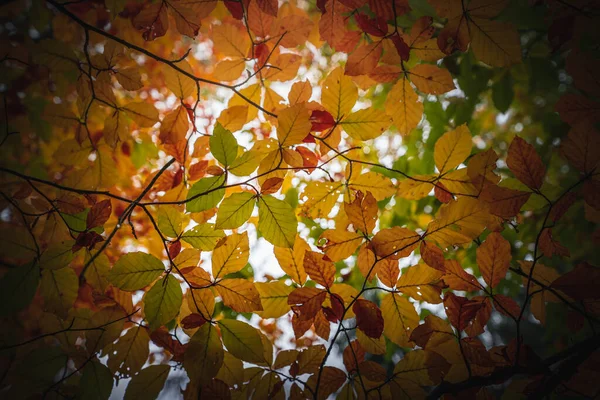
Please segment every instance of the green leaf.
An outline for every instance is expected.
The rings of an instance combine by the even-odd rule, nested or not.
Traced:
[[[240,359],[252,363],[264,363],[265,361],[262,340],[257,330],[248,324],[237,320],[225,319],[218,322],[221,329],[222,339],[227,349],[231,354]]]
[[[75,272],[72,268],[64,268],[57,270],[45,270],[42,272],[41,289],[41,293],[44,298],[44,304],[46,309],[64,318],[73,305],[78,295],[79,283],[78,278]]]
[[[232,163],[229,171],[234,175],[242,177],[252,174],[258,167],[261,161],[266,155],[266,153],[254,150],[250,150],[245,152]]]
[[[74,241],[69,241],[61,242],[50,245],[41,256],[40,263],[41,268],[48,269],[60,269],[68,266],[75,256],[72,250],[72,248]]]
[[[37,263],[30,263],[25,265],[9,269],[7,273],[0,279],[0,316],[7,316],[23,309],[30,304],[37,290],[40,278],[40,270]]]
[[[182,302],[183,295],[179,281],[168,274],[166,277],[161,279],[154,284],[144,297],[144,310],[146,319],[149,323],[150,330],[154,330],[164,325],[176,317],[179,312]]]
[[[492,85],[492,99],[496,108],[504,114],[509,108],[512,102],[514,97],[513,82],[511,74],[507,71],[502,78]]]
[[[293,247],[296,236],[298,222],[294,211],[289,204],[270,195],[259,197],[258,208],[259,206],[259,216],[258,229],[266,240],[276,246],[289,248]]]
[[[198,380],[201,386],[208,384],[212,378],[216,376],[220,369],[224,359],[224,351],[216,327],[209,323],[205,323],[200,328],[190,339],[189,346],[184,355],[183,365],[189,376],[192,381]]]
[[[214,249],[218,241],[225,236],[224,231],[215,229],[212,224],[201,224],[187,231],[182,235],[181,239],[190,244],[195,248],[204,251],[209,251]]]
[[[153,282],[157,278],[165,271],[163,263],[158,259],[152,255],[141,252],[132,252],[124,255],[115,263],[108,276],[108,280],[115,286],[126,291],[132,291],[141,289]]]
[[[215,207],[221,200],[225,193],[225,188],[220,188],[225,182],[225,175],[221,175],[219,176],[204,178],[195,183],[188,192],[187,199],[186,208],[188,212],[198,212],[207,210]]]
[[[250,217],[254,208],[255,202],[255,197],[252,193],[244,192],[242,193],[235,193],[223,200],[223,201],[219,207],[215,227],[221,229],[236,229],[246,222]]]
[[[182,226],[182,212],[176,208],[171,206],[164,206],[159,208],[157,219],[157,223],[160,230],[162,234],[168,237],[178,237],[181,232]]]
[[[93,361],[86,364],[84,368],[82,376],[78,386],[81,390],[80,395],[82,399],[102,400],[106,400],[109,398],[112,391],[114,382],[113,375],[109,369],[104,365],[97,361]]]
[[[213,135],[210,137],[209,142],[211,153],[220,163],[226,167],[232,164],[235,159],[236,159],[238,150],[238,144],[236,139],[230,131],[222,127],[221,123],[217,123],[214,129]]]
[[[169,365],[151,365],[132,378],[125,392],[124,400],[135,400],[139,399],[152,400],[156,399],[163,388],[171,368]]]

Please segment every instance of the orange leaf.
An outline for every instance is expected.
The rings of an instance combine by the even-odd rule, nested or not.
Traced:
[[[316,282],[327,288],[332,287],[334,280],[334,276],[336,271],[334,263],[325,259],[323,254],[311,251],[307,251],[304,256],[304,267],[308,275]]]
[[[268,178],[261,186],[261,194],[265,195],[266,194],[271,194],[277,192],[281,187],[283,183],[283,179],[278,177],[271,177],[273,178]]]
[[[378,208],[376,199],[368,191],[365,197],[362,192],[358,191],[356,195],[355,200],[351,203],[344,203],[344,208],[347,215],[355,229],[367,234],[370,234],[375,227],[377,219]]]

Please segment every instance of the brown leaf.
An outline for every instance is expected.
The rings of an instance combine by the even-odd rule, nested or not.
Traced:
[[[431,267],[441,272],[445,272],[445,261],[443,251],[438,247],[434,244],[424,241],[422,241],[420,247],[421,257],[426,264]]]
[[[553,239],[552,232],[552,228],[546,228],[542,230],[539,240],[539,247],[544,255],[544,256],[549,257],[556,255],[563,257],[569,257],[570,255],[569,249],[560,244],[559,242]]]
[[[585,262],[579,264],[571,271],[565,274],[552,282],[551,287],[559,290],[576,300],[600,299],[600,291],[598,291],[598,286],[600,283],[600,269]]]
[[[464,297],[458,296],[451,292],[445,294],[444,302],[444,306],[449,320],[452,325],[460,331],[463,331],[476,316],[481,306],[480,302],[468,299]]]
[[[466,272],[456,260],[446,260],[445,265],[446,274],[442,277],[444,281],[451,289],[471,292],[480,290],[481,287],[476,278],[472,275]]]
[[[353,373],[357,369],[358,365],[365,360],[365,351],[357,340],[353,340],[343,351],[343,362],[349,374]]]
[[[492,232],[486,239],[484,243],[477,249],[477,261],[482,275],[486,283],[493,288],[504,278],[509,267],[512,258],[511,253],[511,247],[509,242],[503,238],[501,234],[497,232]]]
[[[96,227],[101,226],[109,219],[112,212],[112,205],[110,199],[106,199],[95,204],[90,210],[87,216],[86,221],[86,229],[92,229]]]
[[[516,136],[511,143],[506,161],[507,165],[516,178],[532,189],[541,189],[546,171],[546,169],[540,157],[537,153],[534,147],[521,138]]]

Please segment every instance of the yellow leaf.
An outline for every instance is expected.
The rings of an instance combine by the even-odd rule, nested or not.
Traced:
[[[454,89],[455,87],[452,77],[447,69],[440,68],[431,64],[420,64],[408,70],[408,73],[412,82],[421,92],[438,95],[441,94],[446,93]]]
[[[521,53],[520,36],[516,29],[512,24],[474,16],[468,19],[468,23],[471,40],[471,47],[476,58],[480,61],[494,67],[504,67],[521,62]]]
[[[303,285],[306,280],[307,276],[303,265],[305,252],[311,249],[303,238],[297,237],[292,248],[280,247],[274,247],[274,253],[283,271],[290,276],[292,280],[301,285]]]
[[[242,57],[237,59],[219,61],[215,66],[213,73],[213,77],[217,80],[224,81],[233,81],[240,77],[245,67],[245,61]]]
[[[302,206],[301,213],[304,216],[311,218],[326,218],[336,203],[342,192],[343,184],[339,183],[322,182],[312,181],[307,184],[300,198],[306,198],[306,200]]]
[[[277,134],[278,140],[281,146],[284,147],[302,143],[303,139],[309,134],[311,129],[310,116],[308,111],[304,104],[297,104],[281,111],[278,115],[278,123]]]
[[[340,124],[346,132],[353,138],[359,140],[368,140],[373,139],[381,135],[391,125],[391,119],[385,112],[371,108],[367,108],[352,113],[345,117]]]
[[[131,91],[140,90],[143,86],[140,73],[139,68],[133,67],[118,69],[116,75],[117,80],[125,90]]]
[[[250,39],[247,34],[239,29],[231,23],[224,23],[220,25],[212,25],[212,32],[211,39],[216,50],[226,56],[237,58],[244,58],[248,55],[248,51],[251,46]]]
[[[356,329],[356,337],[360,344],[363,349],[367,352],[373,354],[385,354],[386,350],[386,345],[384,335],[382,335],[378,338],[372,338],[368,336],[360,330]],[[385,321],[387,325],[387,320],[385,320]],[[384,332],[385,330],[385,324],[384,326]]]
[[[465,123],[456,129],[446,133],[436,141],[434,148],[434,156],[435,164],[440,174],[443,174],[456,167],[466,159],[471,152],[472,144],[472,140],[470,132]]]
[[[429,223],[427,230],[427,236],[438,244],[444,249],[452,245],[458,245],[468,243],[480,235],[485,228],[490,219],[490,216],[487,204],[471,197],[461,197],[457,200],[454,200],[440,207],[435,219]]]
[[[337,68],[329,74],[322,84],[321,103],[325,109],[331,113],[335,120],[340,120],[343,116],[347,116],[352,109],[358,98],[358,89],[350,77],[346,76],[341,68]]]
[[[405,298],[395,293],[389,293],[382,298],[380,307],[385,322],[384,327],[384,334],[393,342],[402,347],[410,347],[410,332],[419,325],[419,317],[415,310],[414,306]]]
[[[158,122],[158,112],[156,108],[152,105],[148,103],[142,102],[134,102],[128,104],[122,108],[126,113],[139,127],[144,128],[151,127]]]
[[[262,307],[259,294],[253,283],[245,279],[223,279],[215,286],[218,292],[221,296],[225,305],[238,312],[245,312],[262,311]]]
[[[440,281],[443,275],[443,273],[424,264],[420,264],[404,269],[399,279],[395,287],[403,293],[416,300],[423,301],[433,304],[438,304],[442,302],[440,295],[443,286]]]
[[[420,122],[423,114],[423,103],[419,101],[419,98],[407,79],[401,79],[394,85],[388,94],[385,104],[386,113],[390,116],[399,133],[405,136],[409,134]]]
[[[425,197],[434,189],[434,185],[430,182],[437,176],[434,175],[415,175],[410,178],[402,179],[398,184],[397,192],[399,196],[409,200],[417,200],[421,199]]]
[[[378,173],[371,171],[351,179],[349,183],[349,188],[355,190],[365,193],[369,192],[379,201],[391,196],[396,193],[396,188],[390,179]]]
[[[326,243],[321,247],[329,259],[335,262],[340,261],[352,255],[364,240],[364,237],[361,233],[351,232],[339,229],[333,229],[331,230],[326,230],[321,234],[320,239],[325,239]]]
[[[392,256],[395,258],[407,257],[417,246],[421,239],[420,235],[406,228],[396,226],[394,227],[381,230],[374,236],[371,242],[376,255],[381,258],[386,258]]]
[[[180,99],[184,99],[191,96],[194,97],[197,95],[197,90],[196,81],[191,78],[194,74],[188,62],[184,60],[175,64],[180,70],[187,72],[185,74],[173,68],[165,68],[162,70],[167,88],[172,91],[174,95]]]
[[[239,130],[244,126],[247,121],[248,113],[248,105],[240,105],[238,106],[232,106],[222,111],[220,115],[217,120],[224,128],[232,132],[235,132]]]
[[[215,280],[223,276],[239,271],[247,265],[249,254],[249,246],[248,233],[244,232],[241,234],[234,233],[231,235],[226,237],[226,241],[214,250],[212,256],[212,268],[213,276]]]
[[[291,293],[294,288],[292,286],[288,286],[281,281],[271,281],[273,282],[261,283],[254,283],[260,295],[262,306],[264,311],[260,314],[262,318],[278,318],[290,311],[290,307],[287,302],[289,294]]]

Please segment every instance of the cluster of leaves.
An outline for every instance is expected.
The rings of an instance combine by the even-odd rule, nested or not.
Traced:
[[[544,397],[551,396],[597,397],[600,388],[593,378],[599,369],[600,275],[593,246],[600,242],[600,150],[599,7],[586,1],[450,0],[159,0],[17,1],[2,6],[0,90],[3,110],[0,173],[1,214],[0,341],[0,393],[9,398],[107,398],[120,392],[127,399],[182,395],[186,398],[437,398]]]

